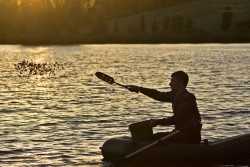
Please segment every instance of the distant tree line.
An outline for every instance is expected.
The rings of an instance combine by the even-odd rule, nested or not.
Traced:
[[[142,33],[154,33],[158,32],[165,33],[163,32],[174,33],[188,33],[193,32],[191,33],[197,32],[198,29],[193,26],[193,22],[191,18],[181,16],[181,15],[166,16],[162,19],[164,20],[158,20],[158,22],[155,21],[157,20],[154,20],[149,23],[148,22],[146,17],[145,17],[143,13],[140,17],[140,22],[138,27],[132,24],[127,26],[127,32],[131,34]],[[114,23],[114,33],[119,33],[119,26],[118,21],[117,19]],[[120,33],[125,33],[123,32],[122,32]]]
[[[7,43],[13,41],[20,43],[27,41],[28,42],[51,41],[49,42],[58,41],[64,41],[80,38],[78,32],[81,27],[88,24],[95,24],[93,31],[96,35],[101,34],[105,32],[105,20],[125,15],[148,10],[162,6],[172,5],[193,0],[135,0],[63,0],[0,0],[0,43]]]
[[[146,11],[154,9],[163,8],[169,6],[176,5],[188,2],[195,1],[200,1],[198,0],[96,0],[96,4],[102,6],[106,12],[106,14],[110,17],[114,17],[132,14],[135,13]]]
[[[124,15],[132,14],[137,12],[146,11],[152,9],[194,0],[135,0],[62,0],[0,0],[0,43],[8,43],[14,41],[17,43],[29,42],[27,43],[40,42],[42,43],[58,41],[65,42],[72,40],[80,40],[79,29],[85,25],[92,24],[96,25],[93,30],[93,34],[96,35],[101,34],[105,32],[105,22],[107,19],[114,18]]]
[[[145,35],[136,35],[133,26],[127,26],[127,31],[134,35],[126,36],[118,35],[117,37],[113,37],[106,33],[108,30],[105,22],[110,19],[116,19],[113,30],[115,34],[119,34],[119,17],[141,13],[154,9],[180,4],[192,1],[200,1],[198,0],[0,0],[0,43],[26,43],[30,44],[43,43],[45,44],[50,43],[93,43],[116,42],[120,42],[123,40],[129,42],[156,42],[157,40],[160,42],[176,42],[184,40],[205,41],[216,41],[217,37],[210,37],[208,40],[208,35],[204,32],[195,28],[191,19],[178,15],[170,16],[166,16],[162,22],[154,20],[149,24],[147,19],[143,14],[139,19],[139,29],[142,34],[148,31],[148,27],[150,27],[152,34],[146,37]],[[233,15],[230,9],[226,9],[222,16],[221,30],[226,32],[249,33],[250,31],[250,21],[233,22]],[[88,35],[82,35],[81,30],[88,25],[94,25]],[[187,36],[179,36],[183,34],[191,33],[197,35],[203,34],[205,37]],[[152,35],[157,33],[162,25],[166,33],[164,34]],[[240,37],[235,36],[236,40],[249,39],[247,35],[240,35]],[[231,40],[230,34],[225,40]]]
[[[72,34],[76,33],[79,27],[90,22],[91,18],[88,10],[94,6],[94,0],[0,0],[0,42],[2,43],[10,41],[15,41],[19,42],[32,40],[30,41],[42,40],[46,41],[57,40],[62,36],[68,36],[69,39]]]
[[[250,17],[248,20],[237,22],[235,25],[235,29],[234,30],[235,32],[239,32],[245,34],[250,34]]]

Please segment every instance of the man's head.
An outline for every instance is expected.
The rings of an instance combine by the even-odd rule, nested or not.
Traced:
[[[172,90],[172,91],[176,91],[186,88],[188,83],[189,79],[188,75],[185,72],[181,71],[178,71],[174,72],[171,76],[171,80],[170,84],[169,84]]]

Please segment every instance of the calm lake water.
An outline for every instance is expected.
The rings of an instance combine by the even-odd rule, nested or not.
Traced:
[[[102,158],[99,148],[108,139],[116,136],[129,135],[127,126],[132,123],[143,120],[171,116],[171,104],[158,102],[140,94],[132,93],[118,86],[107,84],[95,77],[95,71],[102,71],[114,77],[117,82],[125,84],[133,84],[165,91],[169,90],[169,81],[171,73],[178,70],[185,70],[190,76],[189,90],[195,94],[202,118],[203,126],[202,137],[211,141],[240,134],[250,133],[250,97],[250,44],[186,44],[168,45],[162,44],[160,45],[86,45],[64,46],[21,46],[17,45],[9,46],[0,46],[0,86],[1,90],[0,103],[0,166],[99,166]],[[61,68],[54,69],[55,74],[43,75],[36,74],[34,75],[16,70],[14,64],[20,63],[24,60],[36,64],[46,63],[51,65],[58,63]],[[173,127],[163,128],[159,127],[153,131],[169,130]]]

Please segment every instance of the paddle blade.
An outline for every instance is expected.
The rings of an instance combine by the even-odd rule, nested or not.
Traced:
[[[108,75],[101,72],[96,72],[95,75],[100,79],[110,84],[113,84],[115,82],[113,78],[109,76]]]

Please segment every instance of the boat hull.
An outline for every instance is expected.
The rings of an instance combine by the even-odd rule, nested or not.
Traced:
[[[201,165],[202,164],[206,165],[210,164],[215,165],[250,165],[250,134],[245,135],[241,135],[211,143],[205,144],[204,143],[191,145],[172,143],[166,143],[168,142],[161,143],[133,157],[126,160],[126,163],[133,164],[136,166],[161,166],[173,164],[176,165],[181,165],[186,164],[192,165],[197,164]],[[150,144],[150,142],[140,141],[135,141],[128,137],[120,137],[118,138],[113,138],[106,141],[103,145],[101,150],[105,162],[115,162],[119,159]]]

